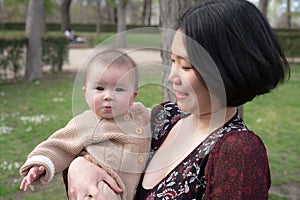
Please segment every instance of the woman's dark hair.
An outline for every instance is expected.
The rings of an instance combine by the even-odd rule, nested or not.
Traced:
[[[251,100],[256,96],[270,92],[274,88],[281,82],[284,82],[286,76],[290,74],[290,69],[285,57],[275,36],[268,22],[260,11],[251,3],[245,0],[204,0],[200,3],[190,8],[180,17],[177,28],[188,37],[191,38],[204,48],[214,62],[218,69],[225,88],[227,106],[239,106]],[[192,47],[192,43],[185,39],[187,51],[190,61],[203,78],[205,71],[199,58],[199,52]]]

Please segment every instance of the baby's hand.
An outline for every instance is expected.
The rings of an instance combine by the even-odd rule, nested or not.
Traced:
[[[20,187],[21,191],[23,189],[25,192],[28,189],[29,185],[37,179],[43,174],[45,173],[45,168],[42,166],[34,166],[36,167],[32,167],[29,171],[28,174],[24,177],[21,183]]]

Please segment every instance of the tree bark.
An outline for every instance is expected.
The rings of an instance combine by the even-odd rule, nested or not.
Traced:
[[[2,15],[3,11],[2,10],[2,4],[3,4],[2,0],[0,0],[0,28],[2,29],[3,28]]]
[[[291,28],[291,0],[287,0],[287,17],[286,15],[287,19],[286,18],[287,21],[287,28]]]
[[[117,41],[117,46],[122,48],[126,47],[126,33],[123,31],[126,31],[126,8],[128,1],[129,0],[121,0],[117,8],[117,34],[118,32]]]
[[[196,3],[198,1],[196,0],[176,0],[178,1],[170,0],[160,0],[160,27],[164,28],[161,34],[161,43],[162,49],[161,53],[162,61],[163,66],[171,66],[170,51],[166,51],[166,50],[170,50],[173,38],[172,37],[172,32],[166,30],[170,29],[174,30],[175,26],[177,22],[178,18],[185,9],[190,6]],[[173,93],[171,89],[171,85],[168,80],[168,76],[170,72],[170,67],[163,67],[162,77],[163,93],[163,100],[166,101],[175,101],[175,98]],[[198,0],[199,3],[200,0]]]
[[[66,31],[64,30],[69,29],[71,28],[70,25],[70,6],[72,2],[72,0],[63,0],[62,4],[61,5],[61,31]]]
[[[103,0],[97,0],[96,4],[97,3],[96,11],[97,13],[96,26],[96,34],[99,36],[101,33],[101,1]]]
[[[152,8],[152,0],[144,0],[143,5],[142,20],[142,22],[145,26],[146,25],[150,26],[151,24]]]
[[[268,4],[268,0],[260,0],[259,3],[258,7],[261,12],[266,16],[267,16],[267,10]]]
[[[28,43],[26,59],[26,64],[25,81],[29,82],[35,80],[42,78],[42,36],[45,30],[45,20],[44,1],[38,0],[29,0],[27,7],[26,26],[26,32],[28,39]]]

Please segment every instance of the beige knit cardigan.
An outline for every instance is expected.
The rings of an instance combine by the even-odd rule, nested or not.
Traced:
[[[147,160],[150,149],[151,138],[150,127],[150,111],[140,103],[134,103],[127,113],[114,119],[101,119],[95,115],[92,111],[88,110],[70,120],[70,122],[63,128],[57,131],[46,140],[39,144],[29,155],[25,163],[20,169],[20,173],[24,178],[32,166],[41,165],[45,167],[46,173],[35,182],[35,184],[44,184],[50,182],[54,175],[62,171],[68,167],[74,158],[82,154],[87,158],[99,165],[112,175],[117,181],[119,185],[124,191],[120,199],[129,200],[133,199],[140,175],[144,168]]]

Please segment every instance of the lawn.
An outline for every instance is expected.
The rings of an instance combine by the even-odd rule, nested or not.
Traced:
[[[24,161],[26,156],[36,144],[48,137],[52,132],[65,125],[72,116],[72,93],[73,89],[74,75],[51,75],[42,80],[27,84],[19,83],[4,85],[0,85],[0,99],[1,103],[0,112],[0,151],[1,155],[0,162],[0,199],[29,199],[65,199],[64,188],[62,184],[60,175],[56,176],[54,182],[57,184],[51,184],[45,187],[31,187],[29,192],[24,193],[18,190],[20,179],[18,170],[20,166]],[[300,147],[299,149],[300,139],[299,123],[300,115],[300,65],[292,66],[292,74],[289,82],[276,89],[270,94],[258,97],[253,102],[249,103],[244,106],[244,117],[248,127],[257,133],[264,141],[269,155],[272,178],[272,183],[280,188],[289,183],[300,185]],[[147,84],[139,89],[139,96],[138,100],[151,107],[161,101],[161,89],[158,84]],[[158,75],[152,71],[148,71],[149,76],[157,79]],[[273,194],[270,199],[285,199]],[[282,193],[287,193],[286,189],[282,189]]]

